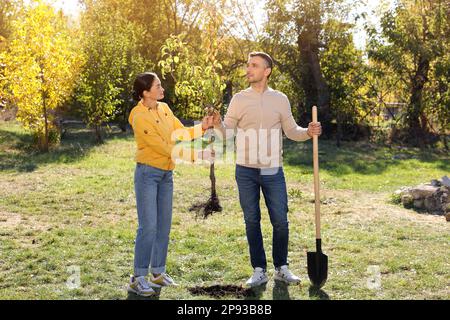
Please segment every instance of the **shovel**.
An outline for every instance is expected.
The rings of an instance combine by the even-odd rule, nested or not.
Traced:
[[[324,285],[327,279],[328,267],[328,256],[322,253],[321,242],[320,219],[320,204],[319,181],[319,170],[318,147],[318,135],[313,135],[313,157],[314,179],[315,207],[316,242],[316,252],[307,252],[307,263],[308,273],[310,280],[315,287],[320,288]],[[312,110],[313,118],[313,122],[318,122],[317,115],[317,108],[315,105]]]

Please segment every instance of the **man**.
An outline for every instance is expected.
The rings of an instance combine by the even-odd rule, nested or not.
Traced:
[[[235,177],[238,185],[240,204],[243,211],[252,267],[254,268],[254,273],[246,283],[250,287],[261,285],[267,282],[268,278],[266,274],[267,264],[260,224],[261,217],[260,206],[260,191],[262,190],[273,228],[273,261],[275,268],[275,279],[289,284],[299,283],[300,279],[289,270],[287,261],[289,232],[287,215],[288,209],[288,202],[285,179],[282,164],[282,130],[290,140],[305,141],[316,135],[321,135],[321,123],[310,123],[307,129],[299,127],[293,118],[289,101],[285,94],[267,87],[273,66],[273,60],[268,54],[261,52],[254,52],[249,55],[247,67],[247,79],[250,84],[250,88],[240,92],[233,97],[223,122],[217,113],[214,118],[214,125],[228,138],[236,133],[236,142],[237,156]]]

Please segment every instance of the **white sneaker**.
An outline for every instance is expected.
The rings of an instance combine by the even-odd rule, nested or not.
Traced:
[[[155,295],[156,293],[150,286],[145,277],[141,276],[138,277],[132,276],[128,287],[128,292],[133,293],[140,296],[146,297]]]
[[[262,268],[258,267],[254,269],[254,272],[251,278],[250,278],[246,281],[246,285],[249,287],[252,287],[259,286],[267,282],[268,282],[268,278],[265,272]]]
[[[275,269],[275,274],[274,279],[289,284],[296,284],[300,282],[300,278],[299,277],[295,275],[289,270],[287,265]]]
[[[178,286],[175,282],[168,274],[164,273],[163,273],[158,276],[159,277],[154,277],[151,273],[150,277],[150,281],[151,283],[161,287],[162,286]]]

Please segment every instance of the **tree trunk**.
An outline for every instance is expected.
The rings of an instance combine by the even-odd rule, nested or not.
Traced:
[[[44,123],[44,137],[43,142],[40,135],[38,138],[38,147],[40,151],[47,152],[49,151],[49,147],[48,118],[46,102],[46,98],[47,96],[45,91],[44,88],[43,90],[45,81],[44,77],[43,68],[44,67],[40,66],[40,71],[39,75],[41,82],[41,89],[42,87],[41,94],[43,107]]]
[[[336,118],[337,124],[336,143],[336,144],[338,148],[341,146],[342,132],[342,120],[341,115],[339,111],[340,110],[337,110],[337,114]]]
[[[309,115],[314,105],[318,107],[319,119],[323,126],[323,132],[325,136],[330,136],[330,125],[332,118],[330,110],[330,93],[329,88],[322,74],[319,58],[319,54],[318,39],[311,38],[311,31],[307,34],[300,34],[298,40],[298,44],[300,51],[301,75],[302,87],[306,95],[305,108]]]
[[[41,151],[48,152],[49,150],[49,139],[48,120],[47,111],[45,105],[45,101],[44,103],[44,116],[45,126],[44,137],[44,141],[43,150]]]
[[[412,85],[410,101],[410,105],[408,109],[406,118],[408,130],[409,137],[411,141],[418,142],[419,146],[423,146],[424,142],[427,125],[426,123],[421,123],[421,119],[423,115],[423,89],[425,84],[428,80],[428,75],[430,63],[426,58],[420,57],[418,67],[415,75],[412,80]]]
[[[210,166],[210,171],[211,189],[211,198],[213,198],[217,197],[216,189],[216,185],[215,168],[214,164],[213,162]]]
[[[226,82],[226,86],[223,92],[223,104],[227,105],[229,104],[231,100],[233,95],[233,91],[232,82],[233,81],[229,80]]]
[[[46,103],[46,99],[45,92],[42,92],[43,105],[44,123],[44,134],[43,141],[40,141],[39,143],[39,147],[40,151],[47,152],[49,151],[49,136],[48,121],[48,117]]]
[[[104,142],[103,139],[101,132],[101,125],[96,125],[94,126],[96,141],[98,144],[102,144]]]
[[[446,151],[449,151],[448,143],[447,139],[447,135],[445,133],[445,131],[443,135],[442,134],[444,147]]]

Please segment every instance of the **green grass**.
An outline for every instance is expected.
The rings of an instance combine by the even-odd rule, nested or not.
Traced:
[[[71,130],[60,145],[48,154],[37,153],[28,147],[32,138],[15,123],[0,123],[0,299],[134,299],[124,291],[132,268],[134,241],[137,223],[133,185],[134,155],[133,136],[112,130],[103,145],[95,145],[88,130]],[[306,251],[314,249],[314,234],[311,142],[297,143],[285,141],[285,169],[289,195],[290,244],[289,256],[292,269],[304,279],[300,286],[283,287],[270,281],[265,289],[257,292],[254,299],[449,299],[449,253],[450,227],[443,217],[422,215],[391,203],[391,192],[404,185],[413,185],[441,177],[450,172],[450,160],[447,155],[437,152],[382,147],[361,143],[346,143],[338,150],[332,142],[320,141],[324,251],[329,257],[329,278],[322,292],[310,292],[306,266]],[[244,224],[239,203],[232,164],[217,164],[217,188],[224,211],[205,220],[196,218],[188,209],[190,205],[205,198],[209,189],[208,166],[180,165],[175,170],[174,214],[167,266],[169,274],[180,283],[180,287],[163,289],[158,299],[213,299],[207,296],[192,296],[188,289],[195,286],[243,284],[251,273]],[[266,208],[262,205],[262,225],[268,262],[271,266],[271,228]],[[381,271],[381,288],[371,290],[366,283],[372,278],[367,269],[374,265]],[[71,291],[66,283],[71,276],[68,269],[73,266],[80,267],[81,286]]]

